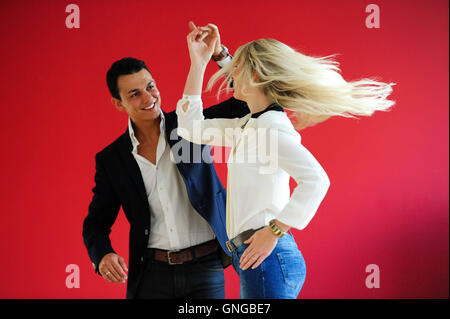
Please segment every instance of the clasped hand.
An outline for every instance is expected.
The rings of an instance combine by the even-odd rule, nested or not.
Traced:
[[[212,55],[220,49],[220,39],[217,27],[211,24],[204,27],[196,27],[192,21],[188,23],[191,31],[187,36],[187,40],[191,62],[191,66],[198,67],[206,67]]]

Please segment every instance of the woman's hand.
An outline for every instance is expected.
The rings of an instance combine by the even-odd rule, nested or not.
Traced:
[[[188,45],[191,62],[191,67],[200,67],[205,68],[215,50],[215,46],[218,39],[218,36],[211,35],[210,31],[201,31],[197,28],[195,28],[188,34],[187,39]],[[210,40],[208,43],[203,40],[209,36],[211,36]]]
[[[252,266],[252,270],[256,268],[270,255],[277,244],[279,237],[274,234],[268,227],[262,229],[257,231],[246,241],[244,243],[249,245],[245,250],[240,260],[240,269],[245,270]]]

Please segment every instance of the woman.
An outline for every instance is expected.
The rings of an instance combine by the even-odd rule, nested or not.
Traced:
[[[292,110],[297,117],[296,126],[300,129],[319,123],[334,115],[352,117],[350,113],[358,115],[370,115],[377,110],[386,110],[395,103],[385,99],[392,91],[391,84],[386,84],[367,79],[355,82],[346,82],[339,74],[334,61],[306,56],[273,39],[262,39],[245,44],[238,49],[233,59],[210,79],[208,89],[220,78],[225,78],[220,88],[232,81],[235,99],[246,101],[251,113],[242,118],[230,119],[204,119],[202,112],[201,91],[206,66],[214,50],[216,40],[206,42],[202,41],[208,34],[195,28],[187,37],[191,64],[182,99],[177,103],[178,135],[195,143],[232,147],[228,164],[226,219],[227,234],[231,240],[227,244],[232,255],[234,267],[240,278],[240,298],[296,298],[304,283],[306,272],[305,262],[291,234],[287,233],[291,226],[300,230],[305,228],[317,210],[331,184],[323,168],[306,148],[301,145],[301,138],[283,109]],[[256,150],[275,164],[270,171],[264,169],[263,161],[249,161],[251,152]],[[298,185],[289,197],[289,177],[294,178]]]

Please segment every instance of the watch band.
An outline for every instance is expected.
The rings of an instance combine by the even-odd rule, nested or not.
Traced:
[[[283,237],[285,234],[276,224],[272,218],[269,223],[269,227],[272,232],[279,237]]]
[[[227,48],[222,44],[221,43],[222,51],[217,55],[212,55],[211,59],[216,62],[219,61],[220,61],[228,56],[229,56],[229,52]]]

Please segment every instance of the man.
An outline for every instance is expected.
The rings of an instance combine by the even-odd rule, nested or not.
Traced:
[[[129,114],[128,128],[124,134],[96,155],[95,185],[88,215],[83,222],[83,238],[95,271],[107,281],[113,283],[127,283],[127,298],[225,298],[223,268],[231,264],[226,247],[225,212],[226,193],[215,171],[208,146],[192,144],[176,135],[177,119],[175,111],[167,113],[161,110],[161,97],[154,78],[143,61],[132,58],[124,58],[114,63],[107,73],[107,84],[112,96],[111,101],[116,108]],[[130,224],[129,247],[129,272],[123,258],[113,250],[109,235],[121,206]],[[250,111],[243,101],[240,108],[230,108],[229,100],[205,110],[205,117],[242,117]],[[200,40],[208,42],[218,33],[217,27],[210,24],[202,28],[204,32]],[[225,61],[229,59],[227,50],[218,42],[212,59]],[[208,157],[201,156],[199,161],[192,158],[200,152]],[[196,27],[190,22],[191,29]]]

